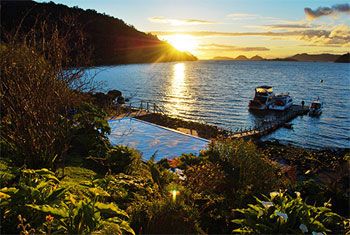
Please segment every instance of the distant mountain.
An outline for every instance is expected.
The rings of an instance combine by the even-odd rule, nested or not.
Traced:
[[[240,55],[233,60],[249,60],[246,56],[242,55]]]
[[[235,59],[231,57],[227,57],[217,56],[211,59],[212,60],[233,60]]]
[[[337,57],[339,58],[334,61],[337,63],[350,63],[350,53],[348,53],[343,55],[339,57]]]
[[[265,59],[257,55],[255,56],[254,56],[251,58],[249,59],[255,61],[260,61]]]
[[[157,36],[138,31],[132,26],[127,24],[122,20],[103,14],[98,13],[94,10],[83,10],[76,7],[70,8],[62,4],[48,3],[39,3],[29,0],[21,1],[0,1],[1,17],[1,26],[2,30],[9,32],[16,30],[22,19],[24,19],[21,29],[23,33],[28,32],[36,22],[40,25],[43,21],[49,24],[58,24],[59,30],[66,25],[66,20],[73,16],[75,17],[78,25],[80,25],[87,38],[87,47],[93,48],[92,56],[94,65],[124,64],[131,63],[165,62],[170,61],[193,60],[197,60],[197,58],[188,52],[181,52],[177,50],[169,44],[158,39]],[[1,41],[5,40],[2,32]],[[69,43],[74,45],[74,41]]]
[[[293,56],[285,58],[285,59],[289,59],[298,61],[302,61],[319,62],[333,62],[339,58],[339,55],[327,54],[316,54],[312,55],[305,53],[301,54],[297,54]]]
[[[297,61],[297,60],[289,58],[276,58],[274,59],[266,59],[264,60],[271,61]]]

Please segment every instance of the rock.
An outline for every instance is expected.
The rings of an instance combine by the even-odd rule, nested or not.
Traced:
[[[120,104],[125,104],[125,100],[124,97],[120,96],[117,98],[117,103]]]
[[[121,97],[122,96],[122,92],[118,90],[112,90],[108,91],[107,95],[113,100],[114,100],[118,97]]]
[[[98,93],[93,94],[93,97],[95,101],[94,103],[98,105],[102,105],[102,106],[107,104],[110,103],[111,99],[109,96],[101,92],[96,92]]]

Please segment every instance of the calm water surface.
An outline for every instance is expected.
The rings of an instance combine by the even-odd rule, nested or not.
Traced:
[[[194,62],[182,62],[150,64],[142,64],[100,67],[96,69],[98,73],[96,79],[104,83],[105,91],[112,89],[117,89],[123,92],[124,97],[132,97],[131,101],[142,100],[152,101],[162,105],[168,114],[174,115],[189,120],[202,121],[228,129],[246,128],[253,127],[264,119],[271,118],[265,116],[257,115],[248,111],[248,102],[254,95],[254,88],[261,85],[271,85],[276,93],[284,93],[289,92],[294,99],[294,104],[300,104],[303,99],[307,106],[318,97],[324,102],[323,114],[319,117],[302,116],[292,120],[293,130],[282,128],[264,137],[263,140],[271,140],[276,139],[282,142],[310,148],[339,148],[350,147],[350,64],[330,63],[296,62],[237,61],[198,61]]]

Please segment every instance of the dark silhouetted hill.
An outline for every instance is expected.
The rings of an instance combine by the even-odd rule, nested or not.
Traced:
[[[350,63],[350,53],[346,53],[348,54],[345,54],[339,57],[339,58],[334,61],[337,63]]]
[[[250,60],[245,56],[243,55],[239,55],[239,56],[234,59],[236,60]]]
[[[327,54],[318,54],[312,55],[305,53],[301,54],[297,54],[293,56],[285,58],[285,59],[289,59],[298,61],[302,61],[319,62],[334,62],[337,58],[338,60],[339,55]]]
[[[234,60],[234,58],[230,57],[217,56],[211,59],[212,60]]]
[[[254,55],[251,59],[250,57],[250,60],[259,61],[263,60],[265,59],[257,55],[255,57]]]
[[[76,18],[78,24],[82,27],[87,39],[87,46],[92,48],[93,65],[99,65],[126,64],[131,63],[139,63],[162,62],[188,60],[197,60],[197,58],[188,52],[181,52],[177,50],[169,44],[158,39],[157,36],[138,31],[132,26],[127,24],[122,20],[103,14],[98,13],[94,10],[83,10],[76,7],[70,8],[62,4],[48,3],[39,3],[28,1],[1,1],[1,26],[3,30],[10,32],[16,30],[21,20],[24,19],[21,29],[22,31],[29,30],[34,25],[36,20],[38,24],[44,22],[55,24],[59,26],[64,25],[61,21],[72,16]]]

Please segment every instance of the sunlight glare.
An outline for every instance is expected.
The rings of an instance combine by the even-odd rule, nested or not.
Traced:
[[[187,87],[187,85],[185,81],[185,64],[183,63],[175,63],[173,67],[173,77],[170,89],[169,99],[169,103],[166,108],[174,115],[178,115],[180,111],[186,110],[187,107],[183,105],[183,100],[186,95]]]
[[[184,83],[185,73],[185,67],[184,63],[178,63],[174,65],[174,81],[175,85],[182,85]]]
[[[176,48],[178,50],[183,51],[181,52],[187,51],[192,53],[197,47],[198,44],[196,40],[193,36],[180,34],[176,34],[174,35],[168,36],[164,39],[170,44]]]

